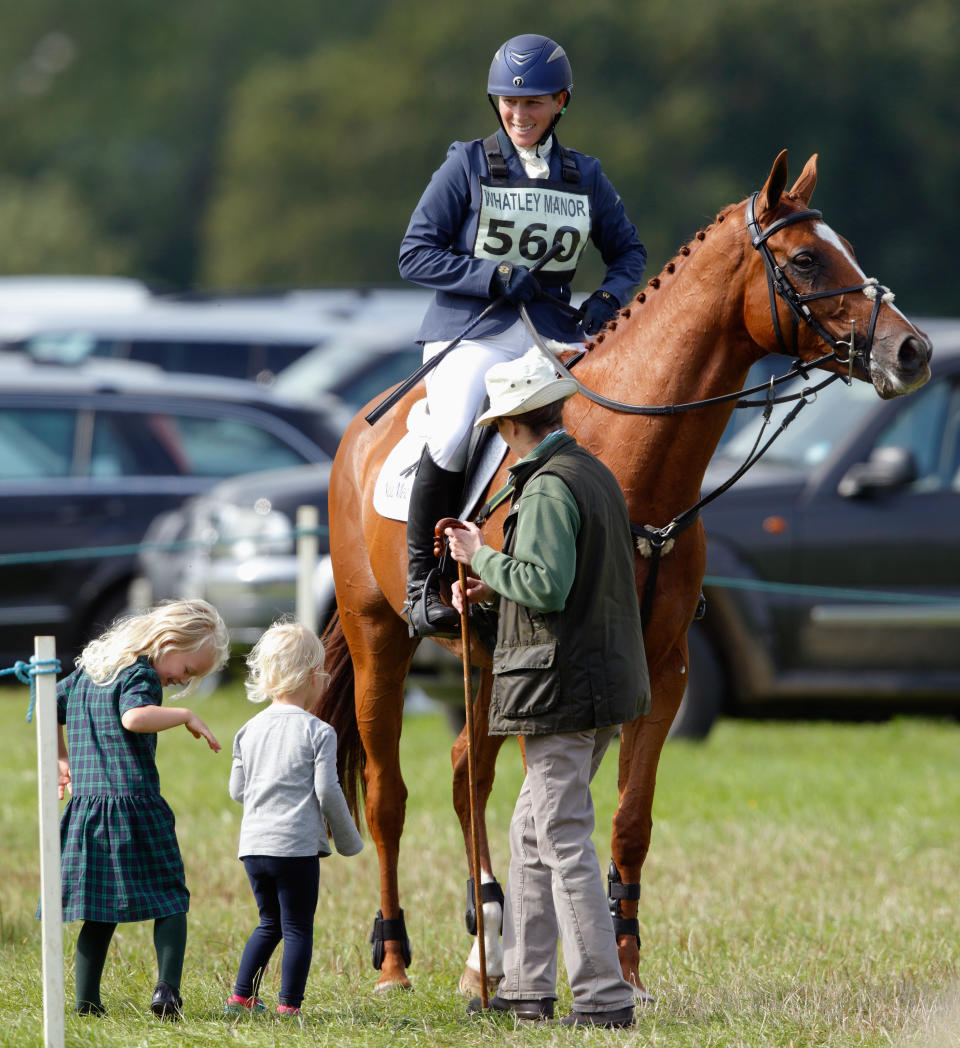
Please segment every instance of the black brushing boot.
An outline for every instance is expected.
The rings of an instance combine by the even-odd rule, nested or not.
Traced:
[[[439,520],[456,512],[463,485],[463,473],[444,470],[434,462],[428,450],[424,447],[411,492],[407,523],[408,566],[406,614],[410,636],[458,636],[460,632],[460,616],[453,608],[443,603],[440,596],[438,560],[434,555],[434,529]]]

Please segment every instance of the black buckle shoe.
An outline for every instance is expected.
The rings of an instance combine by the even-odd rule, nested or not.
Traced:
[[[554,1015],[554,999],[549,997],[530,999],[510,999],[502,998],[497,994],[489,1000],[489,1012],[508,1013],[521,1020],[534,1022],[552,1020]],[[474,997],[467,1006],[467,1015],[483,1014],[482,1001],[481,997]]]
[[[154,990],[150,1006],[150,1010],[161,1020],[178,1021],[182,1016],[182,999],[169,984],[161,980],[157,984]]]
[[[628,1006],[624,1008],[593,1012],[586,1012],[573,1008],[560,1022],[560,1026],[590,1026],[609,1029],[631,1027],[634,1023],[634,1006]]]

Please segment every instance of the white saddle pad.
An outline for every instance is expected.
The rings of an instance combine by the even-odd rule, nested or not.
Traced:
[[[407,417],[407,432],[389,454],[382,466],[375,485],[373,499],[374,508],[380,515],[390,519],[406,521],[411,489],[427,434],[427,403],[425,398],[414,402]],[[467,517],[480,503],[507,450],[506,444],[497,433],[493,433],[485,445],[479,462],[474,470],[458,516]]]

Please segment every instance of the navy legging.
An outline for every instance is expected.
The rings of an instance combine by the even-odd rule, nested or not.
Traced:
[[[298,857],[247,856],[242,859],[259,910],[260,924],[249,937],[241,958],[234,993],[244,997],[256,996],[267,964],[280,940],[284,943],[279,1004],[296,1007],[301,1006],[312,955],[314,917],[318,899],[319,861],[317,856]]]

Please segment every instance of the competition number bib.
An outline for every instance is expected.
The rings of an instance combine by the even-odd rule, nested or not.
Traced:
[[[590,192],[570,187],[562,183],[533,179],[503,182],[480,177],[481,199],[476,240],[473,253],[474,257],[529,267],[558,242],[562,250],[541,270],[565,282],[572,279],[590,233],[592,212]]]

